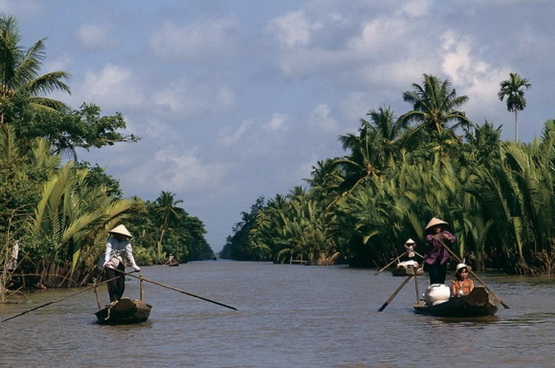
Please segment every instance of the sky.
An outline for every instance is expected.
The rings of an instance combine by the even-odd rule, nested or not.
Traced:
[[[164,190],[173,193],[187,212],[204,222],[207,240],[214,251],[220,251],[235,225],[260,196],[268,199],[287,194],[296,186],[304,186],[317,162],[346,154],[337,137],[356,133],[368,111],[389,105],[397,117],[412,109],[401,97],[428,73],[451,82],[458,95],[466,95],[470,100],[461,108],[474,123],[489,122],[502,128],[502,139],[515,139],[514,116],[497,96],[500,82],[509,78],[511,71],[529,80],[532,85],[526,92],[527,108],[519,114],[519,139],[526,142],[541,136],[544,121],[555,118],[555,25],[553,0],[297,0],[0,0],[0,12],[15,17],[22,37],[21,46],[28,48],[45,37],[46,55],[41,73],[62,70],[70,73],[71,95],[59,92],[49,95],[77,109],[84,103],[98,104],[104,116],[122,112],[127,124],[126,132],[142,137],[139,142],[77,152],[79,159],[98,165],[119,181],[125,197],[137,196],[153,202]]]

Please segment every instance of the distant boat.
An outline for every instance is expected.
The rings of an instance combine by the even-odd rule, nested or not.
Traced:
[[[178,261],[177,261],[173,255],[170,255],[168,261],[164,264],[171,267],[175,267],[180,265]]]
[[[145,322],[149,317],[152,306],[141,300],[134,300],[127,298],[123,298],[118,301],[112,303],[95,313],[99,324],[131,324]]]
[[[413,260],[408,260],[410,261],[406,261],[398,263],[397,265],[392,271],[393,276],[405,276],[414,275],[416,271],[416,275],[423,275],[424,273],[423,269],[420,267],[419,263]]]
[[[414,304],[414,309],[416,313],[442,317],[462,317],[493,316],[497,311],[501,300],[483,286],[476,286],[471,293],[465,296],[457,297],[448,297],[443,300],[438,300],[433,302],[421,300]],[[446,289],[449,287],[445,285]]]

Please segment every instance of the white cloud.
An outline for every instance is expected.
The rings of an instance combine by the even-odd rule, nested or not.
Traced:
[[[161,108],[161,114],[179,115],[181,120],[188,117],[201,114],[212,115],[221,113],[226,110],[235,105],[235,95],[233,91],[225,86],[215,86],[211,83],[207,83],[203,85],[195,85],[187,80],[179,80],[169,85],[162,85],[160,89],[153,92],[152,98],[153,104]]]
[[[109,26],[103,25],[90,25],[83,25],[77,30],[76,35],[77,38],[83,47],[87,49],[93,49],[106,48],[111,47],[116,45],[116,42]]]
[[[189,192],[201,192],[209,190],[213,190],[223,185],[224,179],[231,169],[233,165],[227,163],[219,162],[210,163],[202,161],[198,156],[198,147],[182,152],[170,149],[161,149],[155,152],[153,156],[150,160],[146,160],[139,166],[123,174],[127,180],[134,180],[134,186],[142,188],[149,192],[153,187],[180,193]]]
[[[348,42],[348,47],[350,51],[360,55],[364,55],[375,59],[379,59],[381,55],[378,53],[385,52],[392,47],[392,43],[396,44],[397,41],[405,38],[408,28],[406,20],[395,17],[380,17],[364,23],[361,30],[360,34]]]
[[[83,84],[78,88],[79,92],[75,95],[83,96],[87,96],[87,102],[91,101],[100,106],[121,111],[121,107],[141,107],[144,101],[144,98],[141,87],[132,71],[123,67],[109,64],[98,73],[87,71]]]
[[[400,13],[408,15],[410,17],[422,17],[428,15],[430,11],[430,8],[432,4],[432,0],[409,0],[404,3],[401,9]]]
[[[286,47],[301,46],[305,46],[309,44],[311,40],[311,30],[313,27],[307,20],[304,13],[301,11],[297,11],[274,19],[270,23],[268,30],[275,35],[279,42]]]
[[[331,115],[331,107],[325,104],[320,104],[314,109],[310,112],[309,121],[309,126],[315,131],[321,134],[337,133],[338,129],[338,124],[335,119]]]
[[[469,38],[458,34],[451,30],[442,35],[442,48],[443,52],[441,68],[443,73],[445,73],[457,91],[457,95],[468,95],[469,101],[462,107],[471,115],[475,115],[478,123],[484,122],[482,119],[499,111],[499,106],[497,94],[499,87],[499,83],[508,76],[509,72],[507,68],[502,66],[495,68],[489,63],[479,58],[478,53],[474,44]]]
[[[263,128],[264,128],[270,131],[287,130],[286,122],[288,117],[284,114],[274,113],[267,123],[263,124]]]
[[[244,121],[234,132],[230,133],[228,128],[223,129],[220,133],[220,137],[217,141],[223,146],[231,146],[237,144],[244,137],[246,133],[250,131],[253,125],[253,121]]]
[[[160,28],[154,31],[150,39],[150,46],[157,57],[168,59],[187,60],[204,59],[208,57],[226,56],[235,50],[237,43],[238,22],[232,18],[222,18],[220,19],[205,19],[186,25],[178,25],[170,21],[166,21]]]

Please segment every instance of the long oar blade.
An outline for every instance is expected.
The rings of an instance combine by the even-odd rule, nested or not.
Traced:
[[[380,308],[378,311],[381,312],[384,310],[395,297],[399,292],[408,282],[414,275],[411,275],[407,277],[399,287],[390,297]]]
[[[133,275],[129,273],[123,272],[124,273],[129,276],[140,279],[147,282],[166,288],[174,291],[203,300],[223,307],[237,311],[239,309],[201,296],[196,295],[174,287],[169,285],[166,285],[162,283],[152,280],[147,279],[142,277]]]

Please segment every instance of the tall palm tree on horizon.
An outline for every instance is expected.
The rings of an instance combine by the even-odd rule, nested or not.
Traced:
[[[510,78],[501,82],[500,85],[500,90],[497,95],[502,102],[506,98],[507,111],[515,113],[515,142],[518,142],[518,111],[522,111],[526,106],[526,100],[524,97],[524,91],[531,87],[531,83],[527,79],[520,77],[520,75],[516,73],[509,73]]]

